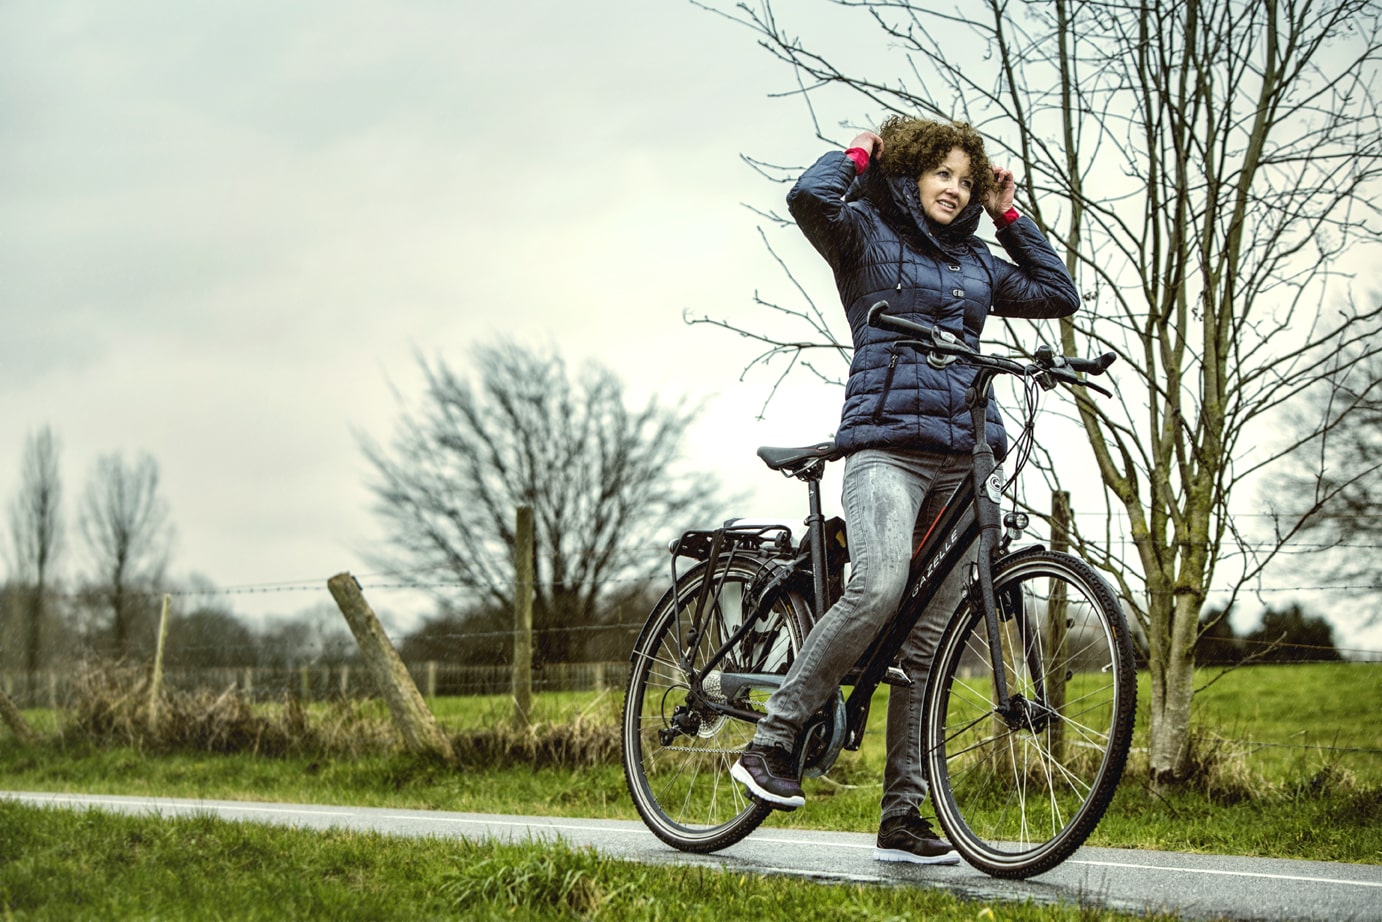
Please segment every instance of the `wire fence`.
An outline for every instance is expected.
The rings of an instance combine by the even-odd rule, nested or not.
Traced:
[[[291,699],[304,703],[375,698],[379,692],[370,675],[357,663],[304,664],[293,668],[269,667],[230,667],[164,670],[164,688],[186,692],[236,693],[253,702],[280,702]],[[405,664],[418,689],[429,701],[444,697],[508,697],[513,686],[513,670],[507,665],[471,666],[425,661]],[[1265,740],[1239,735],[1209,734],[1206,741],[1218,746],[1229,745],[1247,752],[1276,751],[1314,759],[1360,758],[1375,766],[1370,760],[1382,756],[1382,748],[1366,745],[1340,745],[1337,739],[1342,732],[1355,737],[1357,728],[1320,726],[1313,726],[1307,738],[1288,740]],[[532,691],[541,693],[621,691],[628,684],[629,661],[605,662],[542,664],[532,669]],[[5,669],[0,672],[0,687],[19,707],[61,710],[69,706],[78,680],[73,670],[44,670],[35,684],[26,673]],[[1382,689],[1382,664],[1339,664],[1341,668],[1363,668],[1377,671],[1378,687]]]
[[[185,691],[235,691],[253,701],[280,701],[290,697],[305,702],[375,696],[374,681],[352,656],[352,639],[343,631],[334,648],[328,643],[303,660],[266,664],[262,643],[236,644],[183,642],[180,653],[193,656],[214,652],[226,665],[164,668],[164,686]],[[507,696],[513,687],[513,672],[498,652],[511,647],[515,631],[494,628],[432,631],[430,641],[462,648],[497,651],[487,665],[467,665],[435,659],[408,660],[407,669],[425,697]],[[147,594],[176,598],[182,611],[217,600],[230,612],[238,599],[282,599],[284,613],[329,601],[326,576],[224,587],[172,588]],[[1207,670],[1251,660],[1269,648],[1287,651],[1292,662],[1347,660],[1382,663],[1382,650],[1347,643],[1331,646],[1208,636],[1201,640]],[[589,662],[539,663],[531,673],[534,692],[581,692],[624,688],[628,675],[628,660],[603,659]],[[0,669],[0,688],[21,707],[65,707],[74,691],[74,671],[69,664],[32,673],[12,668]],[[382,611],[406,593],[459,591],[462,587],[434,571],[358,575],[363,590]],[[1310,753],[1333,753],[1370,758],[1382,754],[1382,750],[1360,746],[1324,746],[1308,742],[1218,738],[1224,742],[1252,749],[1276,749]],[[605,632],[619,649],[628,649],[641,626],[641,618],[620,618],[604,624],[551,627],[535,632],[539,649],[545,634]],[[1307,594],[1349,597],[1364,593],[1382,593],[1382,584],[1327,585],[1302,582],[1298,586],[1254,586],[1251,595]],[[665,547],[637,551],[667,559]],[[1229,590],[1210,590],[1211,600]],[[393,638],[396,644],[405,638],[405,633]],[[634,583],[632,576],[615,582]]]
[[[1382,583],[1360,582],[1327,584],[1302,582],[1290,585],[1256,585],[1244,589],[1212,588],[1207,591],[1206,611],[1214,607],[1216,601],[1240,596],[1262,598],[1290,596],[1311,598],[1321,605],[1331,605],[1336,602],[1363,612],[1362,624],[1348,625],[1352,628],[1382,625],[1382,610],[1375,605],[1382,600]],[[372,598],[389,598],[402,593],[438,593],[463,591],[464,587],[453,581],[440,578],[429,579],[426,570],[407,574],[361,575],[357,577],[364,591]],[[324,596],[326,581],[324,577],[254,585],[250,584],[214,590],[169,590],[174,598],[236,597],[277,595],[304,598]],[[1287,644],[1304,649],[1334,650],[1348,659],[1364,661],[1382,661],[1382,647],[1337,640],[1332,647],[1313,648],[1308,645]],[[440,633],[436,637],[449,636],[460,642],[511,637],[511,632],[491,631]],[[579,631],[622,629],[636,631],[642,622],[623,622],[586,627],[558,628],[549,631]],[[1272,641],[1252,641],[1240,635],[1232,638],[1206,636],[1201,642],[1207,644],[1237,643],[1245,646],[1261,645]],[[624,578],[609,580],[607,585],[627,588],[635,583],[657,586],[643,579]],[[574,587],[545,583],[548,590]],[[665,559],[666,548],[657,548],[655,552]],[[1308,614],[1323,614],[1307,604]],[[1340,627],[1326,616],[1325,620],[1333,628]],[[1298,657],[1308,661],[1310,655]]]
[[[223,693],[233,691],[253,702],[276,702],[291,698],[304,703],[374,697],[380,692],[370,674],[359,663],[305,664],[290,668],[266,666],[178,668],[162,670],[162,686],[170,691]],[[404,663],[418,689],[426,698],[510,695],[513,684],[513,670],[507,665],[471,666],[431,661]],[[630,663],[620,662],[554,663],[536,665],[531,671],[533,692],[586,692],[625,688]],[[73,669],[46,669],[32,677],[25,671],[0,669],[0,687],[19,707],[67,709],[81,680]]]

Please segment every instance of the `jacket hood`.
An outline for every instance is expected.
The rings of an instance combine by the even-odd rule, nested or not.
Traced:
[[[852,184],[845,197],[846,201],[865,200],[874,206],[884,220],[903,233],[918,234],[931,240],[941,251],[953,251],[964,247],[966,243],[976,232],[983,212],[982,203],[972,199],[950,224],[939,224],[930,220],[921,209],[919,190],[916,178],[903,175],[888,175],[873,162]]]

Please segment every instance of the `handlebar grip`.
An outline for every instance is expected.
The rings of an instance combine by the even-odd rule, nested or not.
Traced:
[[[931,329],[901,318],[884,313],[890,305],[884,300],[874,303],[869,310],[867,320],[869,325],[876,328],[898,333],[908,336],[930,338],[932,334]]]
[[[1050,369],[1063,368],[1075,372],[1081,372],[1094,375],[1101,374],[1116,360],[1116,353],[1109,352],[1095,358],[1087,358],[1076,356],[1056,355],[1049,344],[1041,344],[1034,354],[1038,364],[1044,368]]]
[[[1117,357],[1115,353],[1108,352],[1094,358],[1070,357],[1066,358],[1066,362],[1072,370],[1089,374],[1101,374],[1114,363]]]

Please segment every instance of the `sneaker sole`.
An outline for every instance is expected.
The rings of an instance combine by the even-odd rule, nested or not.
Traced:
[[[879,847],[875,849],[874,856],[875,860],[887,862],[908,863],[927,865],[957,865],[960,861],[958,854],[953,851],[934,856],[924,856],[899,849],[888,849]]]
[[[800,795],[793,797],[782,797],[764,789],[756,783],[748,772],[740,763],[736,762],[731,768],[730,773],[735,780],[743,784],[753,798],[779,810],[792,811],[804,805],[805,801],[804,796]]]

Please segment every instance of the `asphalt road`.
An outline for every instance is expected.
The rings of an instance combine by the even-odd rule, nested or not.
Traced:
[[[575,846],[591,846],[611,856],[653,864],[702,865],[754,873],[791,875],[810,879],[940,888],[970,899],[1105,906],[1135,912],[1172,911],[1188,919],[1382,921],[1382,866],[1199,855],[1150,851],[1085,848],[1052,872],[1024,882],[993,879],[963,864],[956,867],[922,867],[874,862],[870,835],[761,828],[740,844],[710,856],[689,855],[667,848],[638,822],[510,816],[371,808],[68,794],[0,792],[0,796],[37,805],[169,816],[211,813],[227,819],[311,828],[341,827],[402,836],[489,838],[500,840],[562,840]]]

